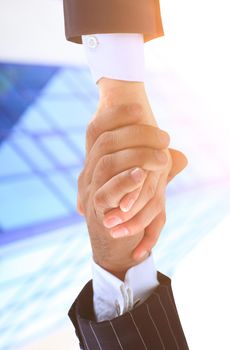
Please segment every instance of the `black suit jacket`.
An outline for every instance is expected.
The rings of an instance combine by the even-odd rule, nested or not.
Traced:
[[[159,0],[64,0],[64,6],[65,28],[66,36],[68,40],[78,43],[82,43],[81,35],[85,34],[102,33],[144,33],[144,40],[147,41],[160,36],[163,35],[163,32],[160,9]]]
[[[158,279],[160,284],[146,301],[131,311],[110,321],[96,322],[93,307],[93,299],[92,280],[85,286],[71,307],[69,314],[74,326],[80,342],[80,348],[88,350],[149,350],[186,350],[188,347],[182,327],[180,322],[172,292],[170,279],[162,274],[158,272]]]

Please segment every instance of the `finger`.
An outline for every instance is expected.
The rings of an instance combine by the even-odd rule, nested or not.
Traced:
[[[84,211],[81,200],[80,199],[79,193],[77,196],[77,210],[80,215],[84,216]]]
[[[151,251],[151,250],[155,245],[164,226],[166,221],[166,217],[165,210],[162,210],[149,225],[145,230],[144,236],[140,243],[138,245],[133,252],[132,257],[137,261],[141,260],[147,253]]]
[[[185,155],[181,152],[173,149],[169,149],[172,159],[172,167],[170,172],[168,176],[168,182],[169,182],[179,173],[187,166],[188,162],[188,161]]]
[[[113,238],[118,238],[126,236],[132,236],[139,233],[147,227],[154,219],[164,208],[165,202],[165,183],[163,186],[162,182],[155,197],[151,199],[143,209],[134,217],[130,220],[122,224],[118,225],[110,230],[110,233]]]
[[[160,174],[159,172],[148,172],[148,174],[144,184],[143,187],[133,192],[129,193],[125,196],[122,199],[119,206],[121,211],[126,213],[132,209],[135,203],[135,207],[134,211],[136,210],[137,212],[147,204],[147,203],[155,194],[158,182],[159,182]]]
[[[112,131],[108,131],[101,134],[95,142],[90,151],[86,160],[86,167],[89,163],[92,169],[95,167],[98,161],[102,156],[116,152],[120,150],[136,147],[147,147],[155,149],[167,149],[169,142],[169,138],[168,134],[155,127],[146,125],[130,125]]]
[[[102,111],[98,109],[97,116],[89,124],[87,129],[86,136],[86,154],[88,155],[89,152],[99,136],[106,131],[112,130],[126,126],[130,125],[139,124],[153,125],[154,122],[153,118],[149,118],[149,117],[143,109],[140,103],[133,103],[129,105],[114,106]],[[152,124],[150,121],[153,120]]]
[[[147,175],[145,171],[139,168],[135,168],[124,171],[113,177],[95,192],[94,199],[94,205],[97,211],[104,214],[105,211],[109,208],[113,208],[118,206],[120,201],[128,191],[129,192],[135,190],[141,186],[142,186]],[[114,216],[110,216],[109,223],[117,221],[116,225],[117,224],[122,222]]]
[[[87,184],[91,183],[97,189],[105,183],[111,178],[116,175],[122,172],[131,168],[137,167],[141,168],[145,170],[156,171],[164,170],[167,166],[168,156],[165,151],[161,150],[154,150],[150,148],[138,147],[140,148],[134,148],[123,150],[110,154],[103,156],[98,162],[95,168],[91,170],[91,163],[86,170],[86,182]],[[92,177],[90,176],[92,173]]]
[[[140,186],[139,188],[135,190],[130,193],[126,194],[121,200],[119,204],[119,207],[121,211],[125,213],[126,212],[130,211],[133,206],[139,197],[140,193],[142,189]]]
[[[138,191],[141,192],[137,200],[130,211],[126,211],[126,212],[120,210],[120,208],[115,208],[109,211],[105,214],[103,222],[106,228],[111,228],[117,225],[119,220],[119,223],[124,223],[135,217],[135,215],[143,209],[146,205],[155,195],[156,190],[158,182],[159,182],[159,174],[154,174],[156,173],[149,172],[147,177],[142,187],[143,188],[138,188]],[[115,221],[117,221],[116,225],[112,225],[113,221],[110,219],[114,217],[119,218]],[[132,196],[132,192],[130,195]]]

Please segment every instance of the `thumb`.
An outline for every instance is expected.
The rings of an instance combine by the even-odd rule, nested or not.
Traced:
[[[185,155],[181,152],[177,150],[171,149],[169,149],[170,154],[172,159],[172,167],[168,176],[168,182],[169,182],[186,167],[188,163],[188,161]]]

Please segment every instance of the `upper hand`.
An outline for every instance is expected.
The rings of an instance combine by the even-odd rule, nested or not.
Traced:
[[[159,193],[163,193],[167,182],[165,175],[159,175],[162,170],[162,164],[159,166],[163,159],[156,159],[157,154],[156,149],[165,149],[168,145],[169,139],[167,134],[156,128],[150,128],[144,125],[137,125],[143,121],[143,116],[139,111],[139,105],[133,107],[125,107],[112,113],[106,113],[100,115],[100,122],[95,118],[89,126],[87,136],[87,156],[85,168],[80,177],[79,184],[79,209],[85,213],[89,228],[94,253],[98,251],[99,246],[100,256],[105,258],[106,254],[102,252],[102,248],[111,245],[120,247],[120,243],[112,240],[109,232],[102,223],[105,212],[112,208],[117,207],[125,193],[139,190],[147,179],[149,175],[146,171],[142,180],[138,185],[133,183],[127,173],[121,171],[132,166],[140,166],[159,176]],[[143,230],[125,241],[128,243],[127,250],[130,254],[143,237]],[[141,225],[146,225],[146,220],[151,220],[153,216],[146,214],[146,210],[141,214],[135,218],[137,227],[141,229]],[[161,216],[160,205],[156,205],[155,214],[155,229],[159,224]],[[89,212],[92,205],[89,205],[90,197],[93,204],[96,215],[93,219]],[[146,203],[146,191],[141,199],[139,197],[139,208]],[[165,174],[170,172],[166,157],[163,169],[168,168]],[[151,189],[152,184],[150,180],[147,187],[153,195],[155,192]],[[116,184],[120,184],[120,191],[114,191]],[[100,228],[100,234],[95,236],[96,227]],[[149,207],[148,212],[152,212],[151,208],[155,206],[153,202]],[[149,147],[149,149],[141,150],[141,146]],[[132,124],[137,124],[127,127],[123,126]],[[139,149],[135,149],[134,146],[139,146]],[[93,202],[90,193],[93,193]],[[117,130],[115,129],[118,127],[124,127]],[[122,188],[126,191],[122,194]],[[147,193],[147,199],[151,198]],[[108,191],[112,194],[108,196]],[[132,231],[131,235],[136,232]],[[106,235],[102,234],[106,231]],[[165,155],[166,151],[162,153]],[[132,260],[130,255],[129,259]]]

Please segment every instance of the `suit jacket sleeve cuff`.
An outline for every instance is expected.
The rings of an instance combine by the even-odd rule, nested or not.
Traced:
[[[145,42],[157,37],[163,35],[163,30],[160,9],[159,0],[109,0],[64,0],[64,13],[66,38],[71,41],[82,44],[82,40],[81,36],[83,35],[95,33],[143,33]]]
[[[188,346],[185,337],[178,315],[172,292],[170,279],[158,272],[158,279],[160,284],[145,302],[131,311],[109,321],[96,322],[93,307],[93,297],[92,280],[85,286],[73,304],[69,312],[69,315],[74,325],[81,346],[85,349],[90,349],[94,350],[119,348],[122,349],[154,349],[177,350],[187,350]]]

